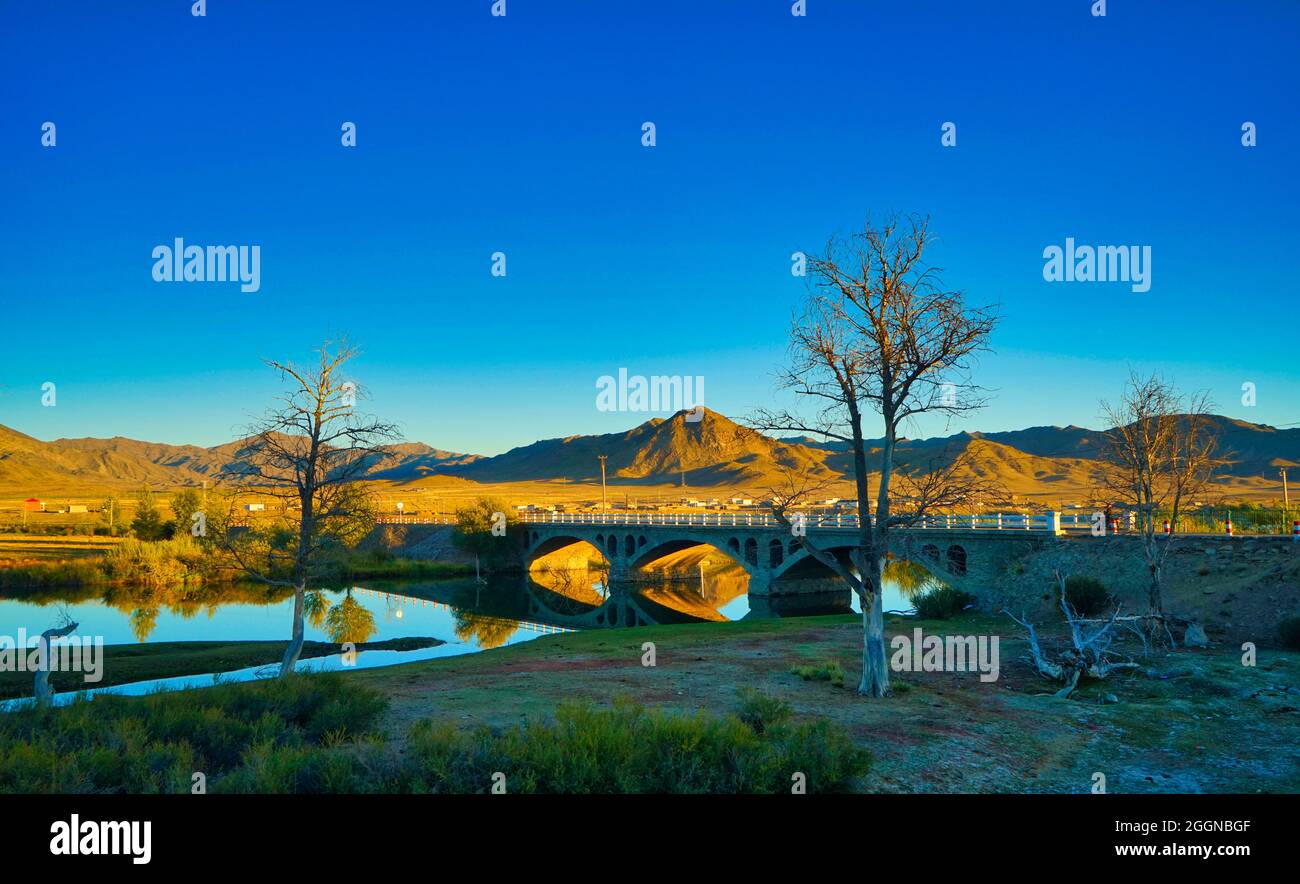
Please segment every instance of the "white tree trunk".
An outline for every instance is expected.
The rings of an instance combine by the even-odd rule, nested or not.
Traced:
[[[302,650],[304,641],[305,584],[299,584],[295,589],[295,596],[292,637],[282,660],[279,677],[283,678],[291,675],[294,671]]]
[[[73,622],[62,628],[44,630],[40,637],[38,644],[38,667],[34,680],[34,695],[38,706],[43,708],[49,706],[52,701],[52,693],[49,683],[50,671],[49,667],[50,645],[52,638],[66,636],[75,630],[79,624]]]
[[[873,557],[871,561],[871,576],[863,575],[864,591],[861,597],[864,635],[863,652],[863,674],[858,691],[862,696],[887,697],[890,693],[887,657],[885,647],[882,592],[884,564],[884,557]],[[870,588],[866,587],[869,580]]]

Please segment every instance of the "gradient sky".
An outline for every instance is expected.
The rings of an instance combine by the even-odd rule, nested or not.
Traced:
[[[219,444],[267,404],[278,383],[262,358],[305,358],[325,338],[346,333],[364,348],[355,375],[372,393],[371,409],[402,424],[409,439],[489,455],[539,438],[627,429],[650,415],[596,411],[596,378],[616,372],[704,376],[706,405],[735,417],[767,402],[803,282],[790,275],[790,255],[894,210],[931,214],[945,281],[979,303],[1000,303],[1003,320],[975,377],[997,393],[989,408],[961,424],[920,424],[913,435],[1097,422],[1098,399],[1116,396],[1129,367],[1162,369],[1183,388],[1209,388],[1222,413],[1275,425],[1300,423],[1296,283],[1299,5],[1293,2],[1119,2],[1095,19],[1088,0],[979,3],[809,0],[806,18],[791,17],[787,0],[621,0],[614,2],[508,0],[508,16],[492,18],[489,0],[372,3],[209,0],[206,18],[191,17],[189,2],[0,1],[0,300],[5,352],[0,360],[0,422],[40,438],[120,435],[173,443]],[[152,248],[180,236],[193,244],[260,244],[262,290],[243,294],[235,284],[154,283]],[[1082,243],[1152,246],[1152,290],[1135,294],[1126,283],[1045,283],[1042,250],[1070,236]],[[343,120],[358,124],[358,147],[339,145]],[[40,146],[41,123],[57,123],[58,147]],[[490,276],[490,255],[507,253],[508,277]],[[944,121],[957,123],[957,148],[939,145]],[[1241,146],[1242,122],[1258,125],[1258,147]],[[641,147],[641,124],[657,124],[658,146]],[[57,407],[40,406],[44,381],[57,383]],[[1242,383],[1256,383],[1257,406],[1241,405]]]

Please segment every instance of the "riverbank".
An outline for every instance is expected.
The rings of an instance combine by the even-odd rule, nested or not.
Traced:
[[[71,537],[54,539],[19,535],[0,535],[0,589],[11,590],[62,587],[108,586],[162,586],[182,584],[251,582],[239,572],[225,568],[203,545],[187,537],[150,542],[118,538]],[[473,565],[457,561],[432,561],[396,555],[381,547],[369,546],[321,561],[319,579],[321,583],[381,579],[435,579],[473,575]]]
[[[82,672],[52,672],[50,682],[54,692],[74,691],[86,688],[100,688],[170,677],[178,677],[228,672],[255,666],[279,666],[288,642],[280,641],[211,642],[190,641],[110,645],[103,646],[102,679],[92,684],[84,682]],[[382,641],[361,643],[354,646],[358,652],[385,650],[407,651],[442,645],[445,641],[430,637],[410,637]],[[0,700],[32,696],[34,672],[2,671],[0,675]],[[342,645],[328,642],[306,641],[300,659],[310,659],[341,653]]]

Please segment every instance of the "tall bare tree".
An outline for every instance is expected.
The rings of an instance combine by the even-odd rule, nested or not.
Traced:
[[[905,509],[895,510],[896,451],[902,425],[923,414],[960,415],[984,405],[983,391],[970,379],[972,357],[984,348],[997,320],[990,308],[967,307],[961,293],[943,287],[938,269],[924,263],[924,253],[932,241],[927,219],[913,216],[866,228],[847,239],[829,241],[823,257],[809,258],[809,290],[804,308],[792,324],[791,365],[780,374],[780,385],[816,409],[806,417],[796,410],[762,410],[750,419],[751,426],[762,431],[803,432],[848,443],[852,457],[860,530],[848,567],[806,535],[800,539],[809,553],[846,581],[861,599],[864,632],[863,673],[858,693],[876,697],[889,694],[881,592],[893,532],[941,509],[972,502],[983,486],[961,456],[907,479]],[[872,413],[879,417],[884,432],[878,449],[870,445],[864,424]],[[773,509],[777,516],[788,522],[794,492]],[[868,490],[869,456],[877,479],[874,508]]]
[[[1177,525],[1185,507],[1210,487],[1220,464],[1216,430],[1211,417],[1212,404],[1206,392],[1183,395],[1156,373],[1144,378],[1132,372],[1118,404],[1102,403],[1102,414],[1109,428],[1102,438],[1101,484],[1111,498],[1135,509],[1142,553],[1148,572],[1148,625],[1153,635],[1168,634],[1162,599],[1163,567],[1177,535]],[[1172,530],[1167,534],[1157,522],[1168,517]]]
[[[315,363],[302,367],[287,362],[267,361],[287,383],[287,390],[261,420],[250,428],[245,445],[221,477],[240,493],[230,496],[231,506],[250,495],[271,499],[276,505],[276,531],[234,530],[228,524],[218,542],[241,572],[267,584],[294,588],[292,636],[281,663],[281,678],[292,673],[303,647],[305,598],[309,581],[317,575],[321,553],[332,545],[352,543],[375,524],[372,503],[359,482],[384,447],[400,438],[396,426],[359,411],[356,405],[364,391],[344,375],[344,366],[358,354],[346,341],[332,347],[328,342],[318,350]]]

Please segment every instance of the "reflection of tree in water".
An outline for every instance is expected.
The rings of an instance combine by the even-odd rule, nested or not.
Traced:
[[[326,632],[335,643],[349,642],[359,644],[367,641],[378,631],[373,614],[353,597],[352,590],[348,588],[342,601],[330,607],[324,619]]]
[[[329,601],[321,591],[312,591],[304,594],[304,615],[307,622],[314,628],[320,628],[325,621],[331,606]]]
[[[159,612],[158,607],[143,607],[131,610],[129,617],[129,622],[132,633],[138,642],[144,643],[155,629]]]
[[[934,575],[921,565],[911,561],[902,559],[893,559],[886,563],[883,576],[886,581],[895,584],[906,599],[911,600],[926,591],[944,585]]]
[[[479,646],[484,649],[496,648],[504,645],[519,627],[519,621],[476,613],[466,610],[455,610],[455,634],[460,641],[476,640]]]
[[[146,642],[154,631],[161,611],[187,619],[205,611],[210,618],[222,605],[236,604],[274,605],[291,596],[291,589],[258,585],[257,584],[179,584],[171,586],[148,586],[43,587],[28,589],[11,588],[0,594],[0,598],[10,598],[41,605],[56,603],[72,604],[96,600],[126,616],[133,635],[138,642]]]

